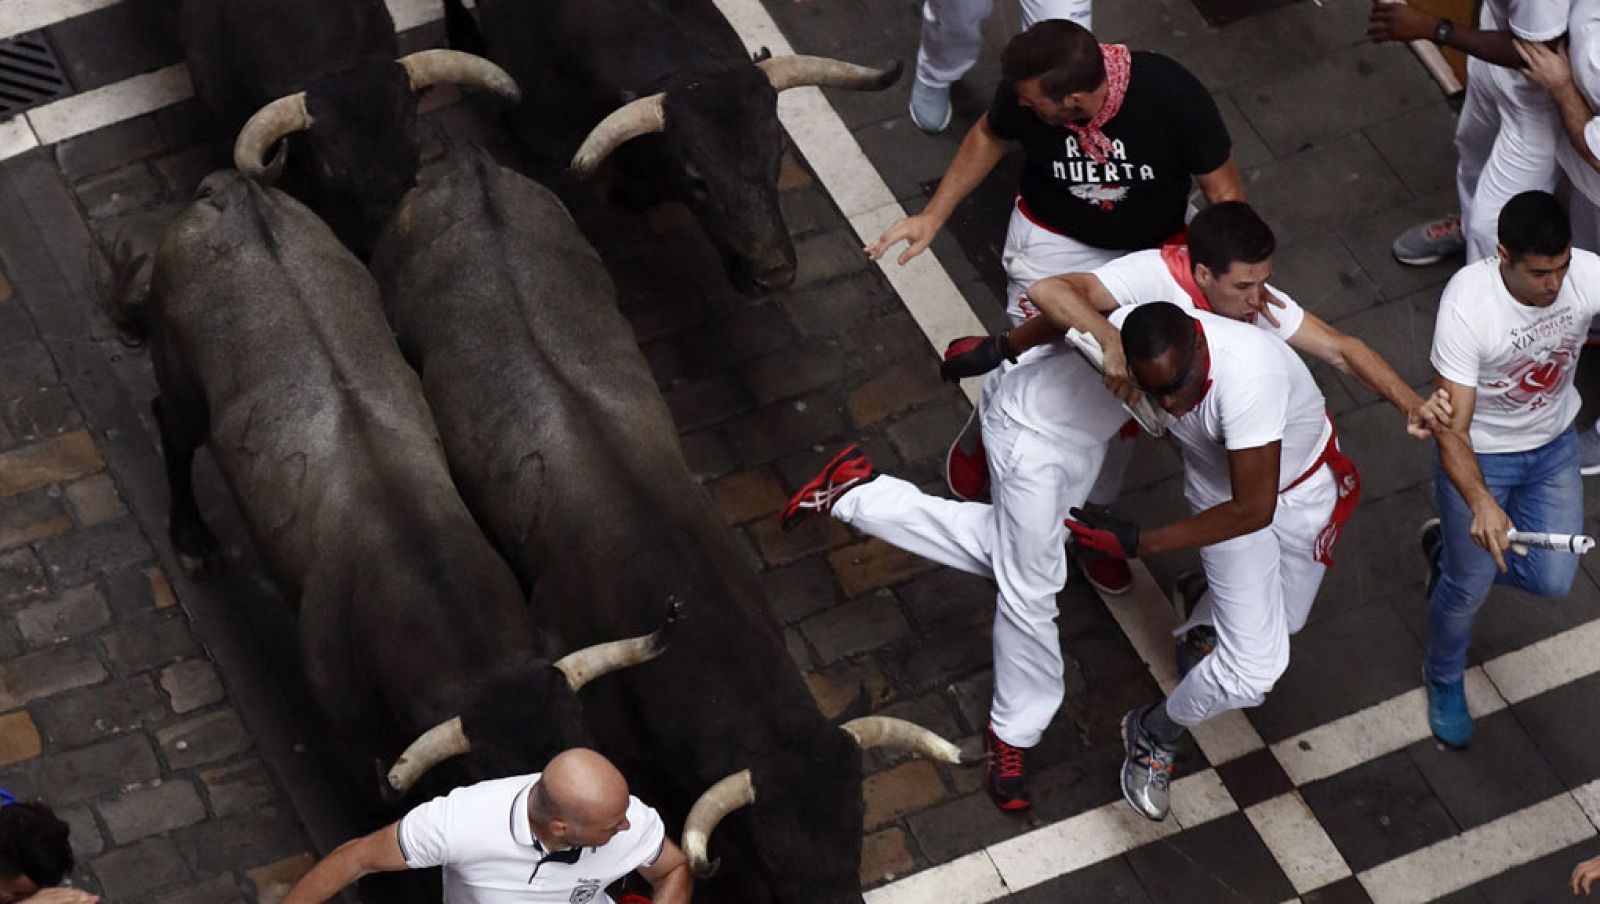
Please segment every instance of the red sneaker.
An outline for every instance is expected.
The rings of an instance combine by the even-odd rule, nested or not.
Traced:
[[[989,755],[984,784],[986,792],[996,806],[1003,811],[1018,812],[1030,809],[1032,802],[1024,760],[1025,749],[1012,746],[998,738],[990,724],[985,731],[985,745]]]
[[[851,489],[874,478],[877,474],[869,459],[852,443],[839,453],[809,482],[796,493],[780,512],[780,526],[785,531],[793,530],[808,513],[827,514],[840,497]]]
[[[1131,570],[1126,560],[1114,558],[1092,550],[1080,548],[1077,553],[1078,563],[1089,583],[1100,592],[1112,596],[1123,595],[1131,589],[1133,582]]]
[[[989,476],[981,428],[978,417],[977,408],[973,408],[966,423],[949,448],[945,463],[945,474],[949,488],[956,497],[965,501],[979,501],[988,492]]]

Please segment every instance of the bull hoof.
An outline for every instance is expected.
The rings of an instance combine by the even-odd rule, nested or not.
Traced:
[[[201,524],[184,529],[176,526],[172,531],[172,540],[180,568],[190,577],[197,577],[219,574],[224,570],[225,561],[218,543],[209,530]]]

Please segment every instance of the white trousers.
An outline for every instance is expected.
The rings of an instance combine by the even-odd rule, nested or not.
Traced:
[[[1337,499],[1336,479],[1325,465],[1316,474],[1278,499],[1272,524],[1261,530],[1201,549],[1201,557],[1209,587],[1177,634],[1199,624],[1211,624],[1217,631],[1217,647],[1187,674],[1167,699],[1167,714],[1179,725],[1194,726],[1224,711],[1259,705],[1288,666],[1290,637],[1304,626],[1326,569],[1313,555],[1316,537],[1328,522]]]
[[[1496,253],[1499,214],[1509,198],[1528,190],[1552,191],[1556,183],[1556,141],[1564,141],[1557,113],[1548,93],[1519,72],[1469,57],[1466,95],[1454,139],[1459,158],[1457,185],[1464,232],[1467,240],[1466,261],[1472,263]]]
[[[922,10],[922,28],[918,56],[916,78],[925,84],[936,87],[946,87],[964,75],[978,60],[982,45],[981,24],[992,12],[993,0],[925,0]],[[1023,31],[1040,20],[1067,19],[1091,30],[1091,0],[1018,0]]]
[[[1017,747],[1035,747],[1063,699],[1063,662],[1057,628],[1057,595],[1067,580],[1064,518],[1071,507],[1082,505],[1101,465],[1102,445],[1070,450],[989,407],[981,422],[991,481],[992,504],[963,502],[927,495],[908,482],[884,474],[846,494],[831,509],[834,517],[872,536],[940,564],[994,580],[998,590],[993,632],[995,686],[990,719],[997,737]]]
[[[1021,299],[1024,292],[1036,281],[1063,273],[1088,272],[1126,253],[1097,248],[1052,232],[1034,224],[1014,204],[1002,254],[1002,264],[1008,280],[1006,312],[1013,325],[1018,325],[1037,311],[1024,309]],[[1101,505],[1110,505],[1118,497],[1133,448],[1132,440],[1113,436],[1103,451],[1104,465],[1088,496],[1088,501]]]
[[[1030,308],[1025,310],[1020,300],[1023,294],[1035,281],[1066,273],[1086,273],[1122,256],[1128,252],[1098,248],[1040,227],[1024,216],[1014,203],[1002,252],[1001,262],[1008,281],[1006,313],[1015,326],[1037,312]]]

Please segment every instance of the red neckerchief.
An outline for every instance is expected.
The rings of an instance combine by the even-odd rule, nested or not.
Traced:
[[[1067,128],[1073,132],[1081,146],[1095,162],[1105,164],[1112,149],[1112,143],[1101,130],[1119,111],[1126,94],[1131,70],[1131,53],[1126,45],[1116,44],[1100,44],[1108,88],[1105,100],[1099,112],[1087,123],[1081,125],[1072,123],[1067,124]]]
[[[1159,249],[1160,255],[1170,274],[1188,296],[1198,310],[1211,312],[1212,308],[1194,278],[1192,266],[1187,245],[1163,244]]]

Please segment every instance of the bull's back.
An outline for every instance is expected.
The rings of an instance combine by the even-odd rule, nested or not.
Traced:
[[[542,186],[496,165],[482,151],[471,149],[453,154],[443,169],[406,197],[380,244],[373,265],[402,346],[418,368],[463,492],[498,537],[529,538],[541,533],[540,522],[582,518],[587,526],[621,523],[629,478],[616,475],[641,471],[641,463],[683,470],[674,428],[628,325],[617,310],[609,275],[558,199]]]
[[[414,375],[405,365],[389,333],[371,276],[311,212],[282,193],[260,189],[234,174],[209,177],[202,196],[169,227],[158,253],[156,293],[160,307],[160,329],[201,389],[210,423],[209,441],[264,551],[280,569],[301,570],[319,545],[358,525],[398,485],[408,486],[420,507],[452,497],[433,426]]]
[[[383,0],[183,0],[180,30],[197,93],[228,129],[235,129],[258,108],[277,98],[303,89],[312,81],[374,56],[392,59],[398,54],[393,20]]]
[[[724,524],[684,464],[675,426],[616,301],[603,266],[553,195],[474,150],[454,154],[443,171],[406,196],[372,262],[406,355],[419,367],[458,483],[487,530],[534,588],[537,619],[559,627],[568,645],[594,642],[616,633],[648,629],[668,593],[684,598],[693,617],[657,666],[646,666],[621,676],[641,697],[729,711],[728,720],[761,716],[762,706],[780,698],[815,710],[797,672],[772,666],[787,661],[782,635],[764,608],[759,585]],[[700,678],[668,661],[703,663]],[[693,739],[678,737],[686,749],[671,752],[688,757]]]

